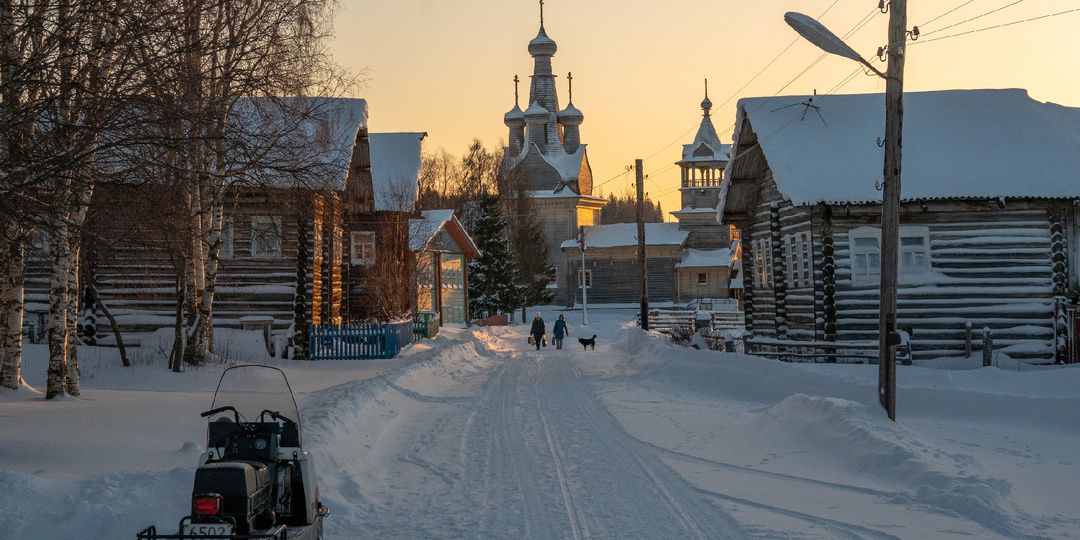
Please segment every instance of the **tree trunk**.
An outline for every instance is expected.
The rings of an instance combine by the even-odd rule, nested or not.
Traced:
[[[11,215],[3,218],[2,237],[3,245],[0,249],[3,253],[2,265],[0,272],[2,279],[0,294],[0,334],[2,338],[0,345],[0,386],[17,390],[21,383],[22,326],[23,322],[24,292],[24,238],[22,228]]]
[[[63,394],[66,388],[67,366],[67,342],[68,334],[67,327],[68,275],[69,257],[68,226],[66,220],[57,217],[53,223],[52,247],[53,251],[49,308],[49,316],[47,330],[48,335],[49,357],[47,375],[46,399],[51,399]]]

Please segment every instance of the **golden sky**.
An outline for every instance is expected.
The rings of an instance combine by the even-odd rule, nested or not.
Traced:
[[[678,209],[680,145],[691,142],[700,122],[705,77],[708,81],[714,124],[723,142],[730,143],[737,99],[757,96],[884,92],[884,84],[875,76],[855,75],[858,63],[832,55],[818,61],[821,51],[798,36],[783,20],[784,12],[795,11],[814,17],[840,37],[857,30],[844,40],[868,60],[886,43],[889,16],[877,10],[877,0],[544,0],[544,27],[559,48],[552,61],[561,108],[567,104],[566,73],[573,72],[573,103],[586,116],[581,128],[599,194],[621,193],[632,185],[633,175],[624,169],[638,158],[645,159],[646,191],[668,212]],[[368,81],[358,96],[368,98],[372,131],[427,131],[426,149],[443,148],[460,156],[475,137],[491,148],[508,137],[502,116],[514,106],[514,75],[522,77],[520,107],[525,109],[532,63],[526,46],[540,29],[538,0],[343,0],[335,22],[335,59],[354,70],[366,70]],[[1080,107],[1080,57],[1075,35],[1080,32],[1080,4],[1073,0],[909,0],[908,27],[919,26],[922,37],[908,46],[904,91],[968,88],[1025,88],[1037,100]]]

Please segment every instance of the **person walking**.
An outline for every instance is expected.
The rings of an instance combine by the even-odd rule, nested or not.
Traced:
[[[560,315],[553,327],[553,339],[557,349],[562,349],[563,340],[567,332],[567,327],[564,315]]]
[[[545,323],[538,311],[532,323],[530,333],[533,338],[537,350],[539,350],[542,342],[546,333],[546,328]],[[545,342],[543,346],[547,346]]]

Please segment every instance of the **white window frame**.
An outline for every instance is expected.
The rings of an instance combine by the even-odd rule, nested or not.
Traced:
[[[851,280],[853,284],[869,284],[880,283],[880,258],[881,254],[880,229],[875,227],[859,227],[849,231],[849,245]],[[860,245],[858,240],[873,240],[874,246]]]
[[[849,231],[849,241],[851,276],[852,284],[869,284],[880,283],[880,254],[881,250],[880,229],[873,227],[860,227]],[[924,226],[902,226],[899,231],[898,262],[898,276],[918,276],[932,273],[933,267],[931,254],[929,228]],[[860,249],[857,245],[856,238],[862,239],[871,238],[876,241],[876,250]],[[866,274],[857,273],[857,261],[860,256],[868,257]],[[905,245],[905,239],[919,239],[922,243]]]
[[[375,233],[371,231],[350,231],[350,261],[352,265],[361,266],[372,266],[376,264],[376,254]]]
[[[783,249],[786,261],[785,268],[786,279],[792,288],[798,287],[798,270],[799,262],[797,258],[797,249],[795,236],[791,235],[787,235],[783,237]]]
[[[763,287],[767,286],[771,286],[772,268],[773,260],[771,239],[765,238],[751,241],[755,248],[755,282]]]
[[[593,283],[592,270],[590,269],[584,269],[584,280],[585,288],[591,288]],[[578,287],[580,287],[582,282],[582,273],[580,270],[578,275],[579,279]]]
[[[802,283],[804,287],[811,287],[813,284],[813,278],[812,263],[813,259],[812,250],[812,240],[810,232],[803,232],[799,234],[800,240],[800,258],[802,265]]]
[[[929,233],[929,228],[924,226],[904,226],[900,228],[899,262],[898,271],[899,275],[911,276],[929,274],[932,270]],[[909,241],[915,239],[921,240],[920,244],[914,244]]]
[[[222,223],[219,242],[218,259],[230,259],[234,258],[235,230],[234,222],[233,218],[229,217],[224,219]]]
[[[267,258],[280,257],[282,253],[282,225],[280,216],[251,216],[251,236],[250,249],[252,258]],[[274,230],[270,230],[266,225],[271,225]],[[265,243],[265,249],[259,242]]]

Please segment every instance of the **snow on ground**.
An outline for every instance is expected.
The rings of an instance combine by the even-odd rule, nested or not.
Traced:
[[[1080,482],[1080,367],[1069,367],[1020,372],[991,368],[948,370],[904,366],[898,369],[898,423],[890,422],[876,402],[877,366],[784,363],[741,355],[679,348],[628,323],[634,310],[592,308],[589,327],[580,326],[580,313],[566,313],[572,335],[562,350],[526,347],[524,326],[443,330],[436,339],[415,344],[390,361],[312,362],[269,360],[249,334],[232,335],[232,358],[275,365],[286,371],[302,412],[305,445],[315,454],[323,502],[333,511],[326,522],[327,538],[1024,538],[1080,538],[1075,502]],[[168,531],[186,513],[195,466],[204,442],[205,425],[197,414],[209,407],[221,365],[172,374],[149,345],[124,369],[112,349],[82,348],[83,397],[48,402],[30,389],[0,394],[0,538],[129,538],[151,522]],[[31,387],[44,388],[45,349],[27,345],[24,375]],[[573,336],[598,334],[597,350],[582,351]],[[559,312],[542,309],[550,324]]]

